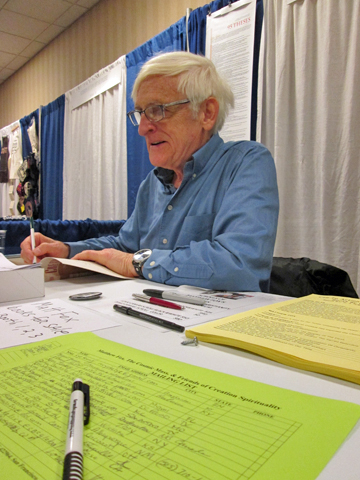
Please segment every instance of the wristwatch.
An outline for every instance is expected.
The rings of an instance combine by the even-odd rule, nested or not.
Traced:
[[[152,253],[152,249],[143,249],[134,253],[132,263],[136,272],[140,278],[144,278],[144,276],[142,272],[142,268],[147,259],[149,258]]]

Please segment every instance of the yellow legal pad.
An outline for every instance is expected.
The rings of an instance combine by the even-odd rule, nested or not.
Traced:
[[[303,297],[259,308],[194,327],[186,331],[186,336],[191,338],[195,336],[201,341],[237,347],[290,366],[336,377],[360,384],[360,299],[330,296],[310,295]]]

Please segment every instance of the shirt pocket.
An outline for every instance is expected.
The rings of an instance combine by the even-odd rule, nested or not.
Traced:
[[[207,214],[188,216],[184,219],[182,227],[179,234],[176,247],[179,247],[189,245],[191,241],[198,242],[204,240],[212,240],[212,234],[213,224],[215,217],[215,213],[210,213],[212,214]]]

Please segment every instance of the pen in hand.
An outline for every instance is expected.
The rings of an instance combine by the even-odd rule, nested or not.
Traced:
[[[30,230],[31,246],[32,250],[34,250],[36,246],[35,242],[35,238],[34,221],[32,216],[30,219]],[[34,255],[33,262],[34,263],[36,263],[36,258]]]
[[[83,383],[81,379],[76,379],[73,384],[72,393],[70,399],[70,407],[66,446],[63,473],[63,480],[81,480],[83,471],[83,425],[87,425],[89,423],[90,411],[90,396],[89,392],[90,388],[87,384]]]

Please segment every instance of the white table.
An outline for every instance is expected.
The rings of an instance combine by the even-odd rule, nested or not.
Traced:
[[[161,285],[143,280],[117,281],[101,275],[64,280],[45,283],[45,299],[67,299],[70,294],[91,291],[102,291],[101,299],[82,302],[81,305],[109,315],[118,322],[119,326],[96,331],[100,337],[151,353],[194,365],[303,393],[360,404],[360,386],[348,382],[314,373],[307,372],[282,365],[244,351],[216,345],[202,343],[197,346],[184,346],[180,343],[186,338],[184,334],[160,328],[113,311],[112,304],[121,297],[141,292],[144,288],[161,288]],[[319,476],[317,480],[358,480],[360,476],[360,424],[358,424],[339,450]],[[274,295],[258,294],[259,298],[266,298],[271,304],[287,298]]]

